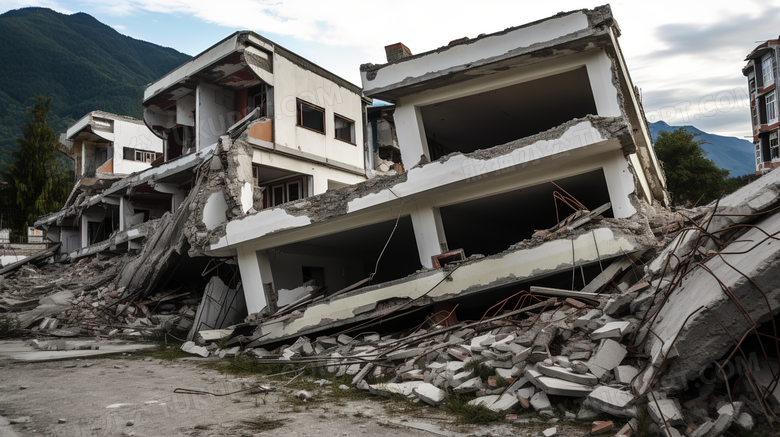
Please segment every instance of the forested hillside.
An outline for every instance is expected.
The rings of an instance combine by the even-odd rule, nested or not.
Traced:
[[[127,37],[85,13],[66,15],[44,8],[23,8],[0,15],[0,104],[0,165],[4,168],[10,159],[10,152],[17,149],[16,138],[20,137],[24,125],[27,108],[34,104],[36,94],[52,98],[53,115],[50,119],[50,124],[58,134],[89,111],[100,110],[140,118],[142,114],[141,101],[144,87],[187,60],[189,56],[172,49]]]

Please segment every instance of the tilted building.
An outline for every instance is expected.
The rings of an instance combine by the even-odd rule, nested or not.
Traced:
[[[748,90],[750,98],[751,117],[756,163],[756,172],[761,173],[780,166],[780,121],[778,117],[778,107],[776,87],[776,80],[778,73],[778,50],[780,50],[780,39],[767,41],[757,46],[746,58],[747,63],[742,71],[748,81]]]

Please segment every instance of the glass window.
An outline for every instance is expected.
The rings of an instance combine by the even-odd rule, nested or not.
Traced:
[[[762,161],[761,156],[761,150],[760,143],[756,143],[755,146],[756,165],[758,166],[760,165]]]
[[[774,91],[766,95],[765,100],[766,104],[766,108],[767,124],[772,124],[777,121],[777,114],[775,98],[775,93]]]
[[[773,132],[775,133],[771,133],[769,139],[770,151],[772,159],[773,160],[780,158],[780,149],[778,141],[778,132]]]
[[[335,114],[334,118],[335,132],[335,138],[354,144],[355,143],[354,132],[354,123],[353,121]]]
[[[763,87],[771,85],[774,81],[772,67],[772,57],[771,55],[763,60],[762,63]]]
[[[325,133],[324,116],[324,110],[299,99],[297,102],[297,125],[308,128],[323,134]]]

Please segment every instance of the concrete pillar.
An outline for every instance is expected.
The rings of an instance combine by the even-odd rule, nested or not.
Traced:
[[[395,122],[401,154],[402,162],[405,169],[409,169],[416,165],[420,160],[422,155],[430,159],[421,113],[415,106],[399,104],[396,108],[393,116]]]
[[[120,220],[119,229],[123,231],[127,229],[129,226],[128,222],[130,218],[134,213],[134,208],[131,203],[128,197],[122,196],[119,204],[120,208]]]
[[[239,246],[237,249],[237,259],[242,280],[242,284],[247,308],[249,314],[256,313],[261,311],[268,306],[269,299],[266,293],[266,284],[270,284],[271,291],[273,291],[273,277],[269,260],[266,251],[255,251],[245,246]],[[275,308],[277,303],[274,301],[270,307]]]
[[[419,254],[421,264],[429,269],[433,267],[431,257],[442,253],[448,251],[446,238],[439,208],[431,207],[427,199],[415,201],[415,206],[410,212]]]
[[[81,217],[79,231],[80,229],[81,244],[81,248],[85,248],[85,247],[89,246],[88,223],[87,215],[82,213]]]
[[[604,161],[603,169],[612,208],[613,214],[615,218],[626,218],[631,216],[636,213],[636,210],[629,200],[629,194],[636,191],[633,175],[629,168],[626,160],[623,156],[622,151],[617,151],[611,152],[611,157],[604,156]]]

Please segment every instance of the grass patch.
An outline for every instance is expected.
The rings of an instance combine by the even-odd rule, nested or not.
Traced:
[[[495,369],[485,364],[480,360],[470,360],[463,368],[464,371],[472,371],[476,377],[478,375],[483,382],[487,382],[488,377],[495,376]]]
[[[255,431],[268,431],[282,427],[284,424],[284,420],[274,419],[270,419],[259,417],[255,419],[247,420],[242,421],[243,425]]]
[[[4,335],[9,334],[14,331],[20,328],[20,323],[18,319],[15,315],[0,315],[0,335]]]
[[[495,412],[481,405],[469,405],[468,403],[472,398],[456,393],[451,393],[446,400],[446,409],[456,415],[458,424],[486,424],[494,422],[503,422],[506,414]]]
[[[647,410],[647,404],[637,405],[637,415],[638,425],[634,435],[634,437],[653,437],[654,435],[650,428],[653,422]]]

